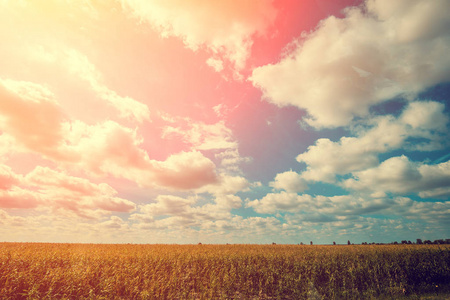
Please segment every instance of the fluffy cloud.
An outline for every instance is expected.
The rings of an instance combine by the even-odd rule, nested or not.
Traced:
[[[168,195],[159,195],[156,199],[156,203],[146,205],[141,208],[141,212],[152,216],[171,215],[178,215],[187,213],[193,203],[197,202],[195,198],[184,198],[176,196]]]
[[[95,65],[90,62],[87,57],[72,49],[59,54],[56,61],[63,63],[71,73],[78,76],[89,83],[92,89],[96,92],[99,97],[108,102],[120,112],[122,117],[127,118],[141,122],[150,120],[150,113],[148,107],[144,104],[137,101],[129,97],[120,96],[114,91],[107,87],[103,82],[100,72],[96,69]]]
[[[275,213],[279,211],[298,211],[306,203],[310,203],[313,201],[313,197],[309,195],[298,195],[295,193],[288,193],[283,191],[279,193],[270,193],[265,196],[260,200],[255,200],[247,202],[247,207],[252,207],[255,211],[259,213],[266,214]]]
[[[370,218],[370,215],[384,215],[385,221],[394,222],[391,218],[391,216],[399,217],[408,220],[423,221],[429,225],[433,223],[439,225],[439,229],[446,224],[450,224],[449,214],[450,210],[450,202],[420,202],[411,200],[410,198],[400,197],[389,198],[385,197],[376,198],[358,197],[350,195],[328,197],[322,196],[298,195],[294,193],[280,192],[282,193],[271,193],[259,200],[247,201],[247,207],[253,208],[257,213],[266,214],[282,213],[286,222],[283,226],[287,229],[298,230],[308,226],[311,229],[318,225],[322,227],[321,232],[329,231],[336,235],[336,230],[346,232],[345,230],[354,228],[356,225],[360,229],[373,230],[371,223],[375,220]],[[402,226],[408,226],[409,222],[401,221]],[[327,226],[331,226],[332,228],[325,229]],[[392,225],[386,229],[392,229]],[[371,232],[381,231],[377,229]]]
[[[191,145],[192,149],[201,150],[233,149],[237,148],[237,143],[233,138],[232,131],[227,127],[223,121],[213,124],[206,124],[202,122],[195,122],[190,119],[182,119],[178,118],[177,126],[166,126],[163,130],[163,138],[169,138],[174,137],[181,138],[186,143]]]
[[[137,136],[136,131],[122,126],[112,121],[108,121],[101,124],[90,126],[80,122],[76,123],[71,123],[67,130],[71,147],[68,148],[78,155],[78,165],[98,174],[111,174],[116,177],[129,179],[141,185],[150,187],[159,186],[178,189],[191,189],[217,182],[217,177],[214,163],[198,151],[182,152],[170,156],[164,161],[151,160],[146,152],[139,147],[143,140]]]
[[[153,169],[150,174],[150,179],[153,179],[157,185],[180,189],[192,189],[199,188],[206,185],[215,183],[219,180],[215,171],[215,166],[213,162],[198,151],[194,151],[190,152],[183,152],[169,156],[164,162],[152,161]],[[149,184],[138,180],[142,185]]]
[[[242,1],[238,3],[224,0],[216,1],[202,1],[196,0],[192,1],[172,0],[163,2],[154,0],[150,1],[136,0],[122,0],[124,7],[129,8],[135,16],[150,24],[164,36],[174,36],[182,39],[185,45],[194,51],[204,46],[210,50],[214,58],[208,60],[208,64],[218,71],[223,68],[223,59],[230,61],[234,64],[235,69],[240,70],[244,67],[252,45],[252,35],[257,34],[263,34],[267,26],[275,19],[275,11],[271,0],[257,1]]]
[[[364,7],[347,8],[343,20],[332,16],[322,21],[314,32],[302,37],[293,53],[276,64],[263,66],[255,69],[251,77],[253,84],[263,90],[265,100],[280,106],[292,105],[304,109],[309,113],[308,124],[317,128],[343,126],[349,124],[355,116],[366,117],[371,106],[401,95],[409,97],[431,86],[450,80],[450,60],[447,54],[450,44],[450,35],[448,29],[450,18],[445,12],[449,5],[446,0],[439,0],[431,2],[426,0],[406,1],[371,0],[366,2]]]
[[[53,94],[45,87],[31,82],[7,80],[0,80],[0,100],[2,104],[0,107],[0,129],[3,133],[12,137],[23,147],[51,156],[59,156],[56,149],[59,147],[62,139],[61,126],[63,115],[58,104],[55,100]]]
[[[250,157],[242,157],[239,153],[238,149],[237,148],[235,149],[227,149],[215,155],[216,158],[221,160],[221,167],[228,173],[242,173],[240,166],[241,163],[247,163],[251,162],[252,158]]]
[[[20,181],[21,180],[20,176],[14,173],[11,169],[11,168],[5,165],[0,165],[0,190],[7,190],[11,188],[12,186],[17,185]]]
[[[116,197],[117,191],[107,184],[103,183],[97,184],[92,183],[87,179],[71,176],[65,173],[55,171],[48,168],[38,166],[31,172],[26,175],[25,178],[27,184],[38,187],[40,196],[47,201],[49,205],[65,209],[73,210],[77,212],[84,209],[100,209],[113,212],[132,212],[135,208],[135,204],[130,201]]]
[[[12,227],[18,226],[22,226],[28,223],[29,223],[27,219],[27,218],[16,216],[12,216],[10,215],[6,212],[2,210],[0,210],[0,224],[5,227],[13,226]]]
[[[105,183],[95,184],[91,182],[87,179],[71,176],[63,172],[54,171],[49,168],[39,166],[25,176],[16,174],[7,166],[0,165],[0,207],[7,208],[26,208],[46,207],[55,210],[71,211],[82,217],[90,217],[111,212],[131,212],[136,208],[133,202],[117,197],[117,191]]]
[[[344,182],[344,186],[348,188],[358,190],[381,191],[390,192],[400,194],[418,193],[420,197],[426,198],[431,197],[441,197],[446,198],[450,196],[450,161],[434,165],[430,165],[411,161],[404,155],[399,157],[393,157],[385,161],[378,166],[370,169],[353,173],[353,178],[349,179]]]
[[[40,196],[35,193],[31,191],[14,186],[7,190],[0,190],[0,207],[5,208],[15,208],[26,209],[35,208],[42,203]]]
[[[307,151],[297,156],[297,161],[307,163],[307,169],[301,175],[304,180],[334,182],[336,174],[342,175],[377,166],[378,162],[378,154],[405,147],[411,150],[439,150],[446,144],[448,117],[444,112],[444,104],[430,101],[410,102],[398,118],[389,115],[370,118],[367,125],[356,129],[357,137],[342,137],[337,143],[325,138],[316,141],[315,145],[310,146]],[[411,138],[421,138],[423,142],[408,143]]]
[[[287,192],[291,192],[295,193],[304,191],[307,187],[307,185],[305,181],[300,174],[297,173],[292,171],[288,171],[286,172],[277,174],[274,181],[270,183],[270,186],[276,189],[281,189],[286,191]]]
[[[3,135],[7,135],[7,141],[12,139],[25,150],[37,153],[70,167],[78,167],[97,174],[110,174],[117,177],[132,180],[146,186],[165,186],[173,188],[189,189],[216,182],[215,166],[212,161],[196,151],[178,153],[171,156],[165,161],[150,160],[146,151],[139,147],[143,140],[137,136],[137,132],[112,121],[108,121],[94,125],[88,125],[80,121],[66,121],[62,112],[52,93],[44,87],[35,83],[9,80],[0,80],[0,96],[2,103],[0,107],[0,128],[3,132],[2,140],[5,141]],[[15,150],[19,150],[16,145]]]
[[[207,185],[196,190],[197,193],[209,193],[216,196],[233,195],[239,192],[248,191],[252,184],[244,177],[238,176],[234,176],[223,174],[219,174],[217,182]]]

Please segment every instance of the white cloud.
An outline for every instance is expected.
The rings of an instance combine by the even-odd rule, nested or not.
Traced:
[[[7,190],[11,188],[12,186],[16,185],[21,181],[21,177],[13,172],[9,166],[4,165],[0,165],[0,190]]]
[[[224,69],[223,62],[223,61],[219,59],[210,58],[206,61],[207,65],[208,65],[213,68],[216,72],[219,72],[223,70]]]
[[[135,16],[150,24],[164,36],[174,36],[182,39],[187,47],[195,51],[204,46],[212,53],[214,58],[210,59],[208,64],[218,70],[222,69],[219,59],[225,59],[233,63],[235,69],[239,71],[244,67],[252,46],[252,36],[256,34],[263,34],[268,25],[274,20],[275,10],[270,0],[256,1],[241,1],[237,3],[225,0],[209,1],[196,0],[192,1],[174,0],[164,1],[150,0],[122,0],[123,6],[130,9]]]
[[[108,121],[103,123],[90,126],[78,121],[65,124],[65,129],[69,153],[74,157],[69,165],[73,167],[82,167],[86,170],[101,175],[110,174],[118,178],[124,178],[135,182],[142,186],[153,187],[161,187],[177,189],[193,189],[217,182],[217,177],[214,163],[198,151],[182,152],[170,155],[164,162],[150,159],[146,151],[140,147],[143,141],[137,132],[112,121]]]
[[[291,171],[287,171],[287,172],[277,174],[274,181],[270,183],[270,186],[276,189],[282,189],[288,192],[296,193],[304,191],[307,187],[306,181],[305,180],[301,175],[295,172]]]
[[[204,193],[206,192],[217,196],[231,194],[235,194],[242,191],[247,191],[251,185],[245,177],[228,175],[224,174],[220,174],[218,177],[218,181],[212,184],[203,187],[196,190],[199,193]]]
[[[150,120],[150,114],[149,109],[146,105],[127,96],[120,96],[114,91],[107,87],[103,82],[100,72],[96,69],[95,65],[90,62],[86,56],[72,49],[58,55],[60,56],[58,60],[65,64],[70,72],[78,76],[89,83],[92,89],[96,92],[99,97],[108,102],[120,112],[122,117],[132,119],[141,122]]]
[[[399,117],[395,118],[389,115],[376,117],[367,120],[365,126],[355,128],[357,137],[342,137],[337,143],[325,138],[318,139],[315,144],[309,147],[307,151],[297,156],[297,161],[307,163],[307,169],[300,175],[304,179],[310,181],[317,181],[334,182],[336,174],[342,175],[378,166],[378,154],[385,153],[405,146],[410,150],[428,151],[440,149],[446,145],[448,120],[448,116],[444,112],[444,104],[430,101],[410,102]],[[408,143],[409,138],[422,138],[422,142]]]
[[[390,192],[400,194],[419,193],[419,197],[441,197],[445,198],[450,196],[450,161],[445,162],[435,165],[430,165],[422,163],[410,161],[405,155],[398,157],[393,157],[386,160],[376,167],[353,173],[353,178],[349,179],[344,182],[344,186],[350,189],[358,190],[379,191]]]
[[[202,122],[197,122],[188,118],[186,119],[178,118],[177,126],[167,126],[163,128],[163,138],[170,138],[174,136],[181,139],[186,143],[191,145],[192,149],[201,150],[230,149],[237,148],[237,143],[234,139],[231,129],[228,128],[222,120],[214,124],[206,124]]]
[[[399,1],[373,0],[366,3],[367,13],[362,7],[347,8],[345,17],[341,19],[332,16],[322,21],[314,32],[307,34],[290,56],[283,58],[279,63],[263,66],[255,69],[250,79],[256,87],[262,89],[266,100],[280,106],[292,105],[307,111],[310,116],[305,120],[308,124],[317,128],[343,126],[348,125],[356,116],[363,117],[367,116],[372,105],[388,100],[398,95],[403,95],[408,97],[436,84],[450,80],[450,59],[447,53],[450,46],[450,35],[448,29],[450,16],[446,13],[450,8],[447,0],[427,1]]]
[[[239,153],[238,149],[234,149],[227,149],[215,155],[216,158],[221,160],[221,167],[228,173],[235,173],[239,174],[243,172],[241,170],[240,168],[240,164],[244,163],[248,163],[252,161],[252,157],[242,157]]]
[[[141,207],[140,211],[151,216],[172,215],[177,215],[187,213],[193,203],[194,204],[196,201],[196,199],[192,197],[188,198],[184,198],[176,196],[168,195],[159,195],[156,199],[156,203],[148,204]]]
[[[3,133],[11,137],[21,146],[51,156],[57,156],[58,154],[56,150],[59,146],[62,138],[61,129],[61,124],[63,117],[60,107],[53,95],[47,88],[41,85],[30,82],[23,81],[5,80],[0,79],[0,100],[2,104],[0,107],[0,129]]]
[[[299,210],[306,205],[309,206],[314,200],[312,196],[306,194],[304,195],[298,195],[295,193],[289,193],[283,191],[279,193],[270,193],[265,196],[260,200],[255,200],[247,202],[247,207],[252,207],[256,212],[266,214],[271,214],[275,213],[279,211],[289,211],[294,212]]]

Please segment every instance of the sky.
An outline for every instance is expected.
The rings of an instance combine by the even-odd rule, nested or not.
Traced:
[[[316,244],[378,242],[450,238],[450,2],[446,0],[241,0],[165,0],[0,0],[0,241],[23,242],[120,243],[245,243]]]

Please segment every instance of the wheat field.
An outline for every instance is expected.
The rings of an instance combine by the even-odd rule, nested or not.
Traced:
[[[427,297],[449,295],[450,271],[450,245],[363,245],[339,246],[271,245],[127,245],[9,243],[0,243],[0,299],[355,299],[402,298],[419,299],[423,294]]]

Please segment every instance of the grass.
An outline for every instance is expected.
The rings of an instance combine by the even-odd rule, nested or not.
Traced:
[[[450,294],[450,245],[375,245],[331,246],[267,245],[117,245],[0,243],[0,299],[363,299],[443,299]]]

